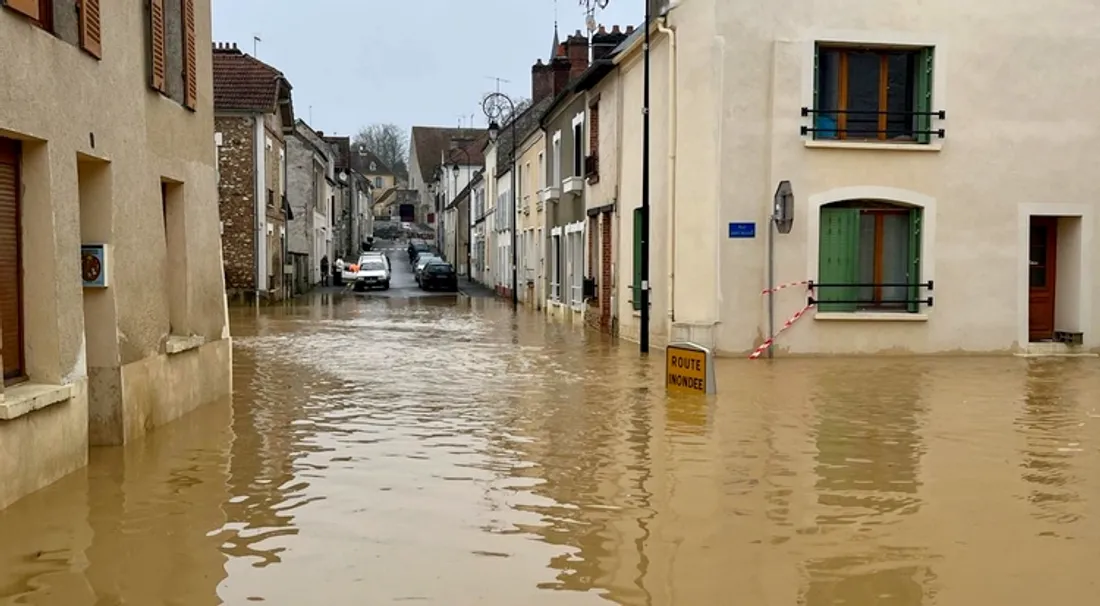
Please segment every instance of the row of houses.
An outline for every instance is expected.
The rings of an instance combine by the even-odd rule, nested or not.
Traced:
[[[509,296],[512,288],[512,229],[516,229],[517,297],[524,305],[634,341],[640,340],[642,288],[649,289],[650,342],[692,341],[733,356],[751,352],[801,310],[806,312],[776,340],[777,354],[966,353],[1075,354],[1100,349],[1097,267],[1096,209],[1088,176],[1100,117],[1083,98],[1063,91],[1091,89],[1090,58],[1100,27],[1074,12],[1018,8],[1007,18],[998,3],[939,4],[919,10],[862,10],[840,1],[794,11],[788,3],[769,4],[655,1],[650,31],[649,165],[642,166],[645,29],[600,29],[586,36],[577,31],[532,68],[532,105],[477,149],[484,161],[456,196],[446,189],[441,246],[469,276]],[[649,179],[648,280],[642,276],[643,181]],[[991,50],[1027,45],[1029,61]],[[776,216],[776,194],[787,202]],[[996,32],[985,20],[998,14]]]
[[[246,299],[278,300],[308,291],[322,281],[322,260],[355,259],[373,232],[375,202],[394,197],[398,190],[395,175],[372,151],[353,143],[350,137],[325,135],[294,115],[292,85],[282,72],[226,42],[213,46],[215,137],[221,174],[219,189],[225,284],[229,295]]]
[[[228,397],[231,392],[231,350],[221,251],[212,59],[210,0],[166,3],[84,1],[74,4],[10,0],[0,3],[0,76],[4,91],[0,109],[0,366],[0,508],[86,465],[90,445],[124,445],[204,404]]]

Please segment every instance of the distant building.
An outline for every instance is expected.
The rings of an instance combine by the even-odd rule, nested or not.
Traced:
[[[335,149],[303,121],[299,120],[295,123],[294,136],[288,139],[287,199],[293,215],[289,220],[288,237],[288,249],[294,269],[293,280],[293,293],[299,294],[308,290],[321,281],[320,267],[322,258],[328,258],[330,265],[335,261],[332,214],[335,203],[336,174],[335,167]]]

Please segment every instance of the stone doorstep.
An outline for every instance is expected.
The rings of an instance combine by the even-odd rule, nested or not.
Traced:
[[[3,393],[3,397],[0,401],[0,420],[9,421],[34,411],[42,409],[51,405],[67,401],[72,397],[72,385],[47,385],[31,383],[23,383],[7,388]]]

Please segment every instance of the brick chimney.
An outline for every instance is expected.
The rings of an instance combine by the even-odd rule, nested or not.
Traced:
[[[594,62],[608,58],[614,50],[617,47],[628,37],[627,33],[622,31],[617,24],[609,31],[601,25],[597,32],[592,35],[592,58]]]
[[[536,104],[540,101],[546,98],[554,95],[554,84],[552,66],[549,64],[544,64],[540,58],[532,67],[532,103]]]
[[[566,88],[571,78],[572,68],[572,64],[568,56],[567,42],[559,46],[557,54],[550,64],[553,94],[556,95]]]
[[[567,51],[567,56],[570,63],[570,67],[569,80],[575,79],[587,69],[589,63],[588,42],[587,38],[581,34],[581,30],[576,30],[574,34],[567,38],[565,44]]]

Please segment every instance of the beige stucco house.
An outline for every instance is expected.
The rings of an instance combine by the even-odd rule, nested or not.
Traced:
[[[0,509],[86,464],[89,444],[122,444],[230,392],[231,353],[221,263],[212,100],[210,1],[156,4],[153,20],[142,3],[81,2],[82,11],[43,11],[38,1],[12,0],[0,7],[0,78],[4,85],[0,114],[0,334],[3,385],[0,389]],[[165,36],[177,25],[186,36]]]
[[[541,129],[533,128],[528,136],[519,143],[517,161],[519,182],[517,186],[518,196],[518,225],[519,299],[523,304],[536,309],[542,309],[545,302],[544,281],[545,251],[544,240],[545,212],[539,193],[543,179],[542,174],[545,161],[545,136]],[[537,112],[541,107],[537,104],[530,111]]]
[[[825,354],[1068,351],[1100,349],[1096,284],[1095,205],[1090,201],[1091,137],[1100,117],[1077,92],[1094,80],[1087,69],[1100,31],[1074,11],[1016,7],[1008,18],[1002,2],[938,3],[913,13],[911,4],[892,0],[864,15],[859,7],[839,0],[754,3],[682,0],[653,29],[651,120],[651,234],[652,342],[687,338],[730,354],[745,355],[768,336],[768,235],[773,196],[781,180],[791,182],[794,203],[792,230],[775,238],[775,284],[812,281],[774,294],[774,329],[810,302],[814,307],[776,341],[778,354]],[[636,35],[616,57],[621,121],[619,195],[620,252],[616,293],[621,335],[638,338],[638,310],[633,309],[629,277],[635,268],[633,207],[641,198],[641,35]],[[1027,44],[1030,57],[1056,55],[1060,58],[1039,70],[1027,62],[1001,61],[995,49]]]

